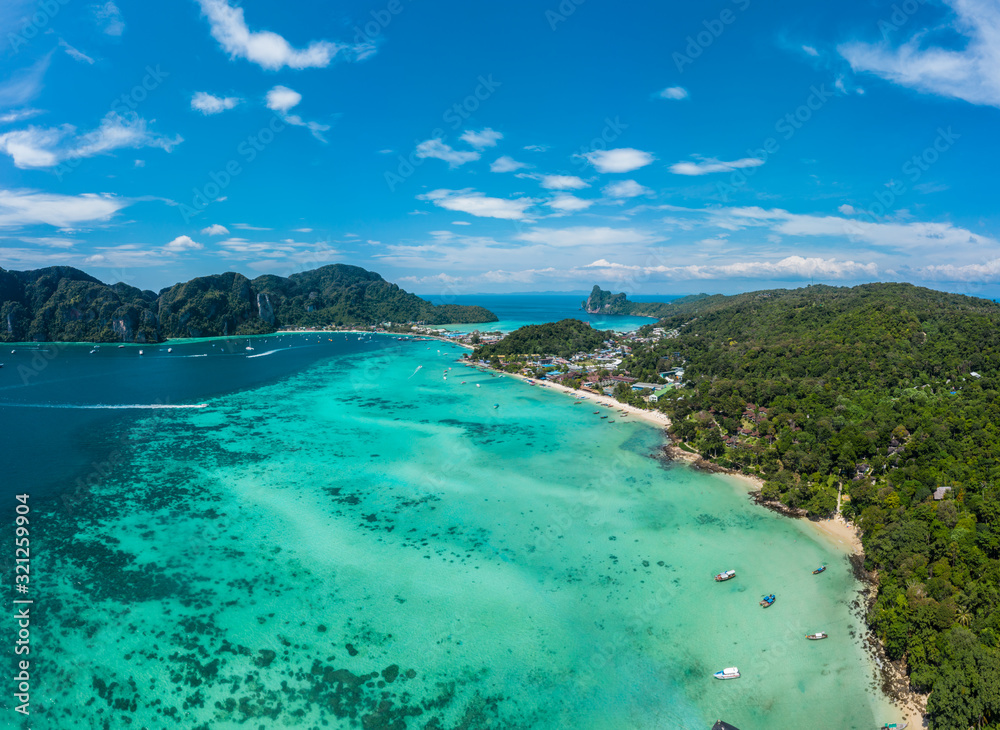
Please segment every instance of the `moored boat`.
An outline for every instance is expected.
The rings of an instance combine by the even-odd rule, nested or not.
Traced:
[[[775,596],[773,593],[762,598],[760,605],[765,608],[769,607],[773,604],[775,600]]]
[[[806,635],[805,639],[812,640],[820,640],[828,638],[828,635],[824,632],[817,632],[817,633]]]
[[[730,667],[719,671],[714,674],[714,678],[722,680],[723,679],[733,679],[738,678],[741,676],[737,667]]]
[[[712,730],[740,730],[732,725],[723,721],[719,720],[713,726]]]
[[[815,574],[819,574],[825,571],[827,566],[825,565],[824,565],[819,568],[814,570],[813,572],[814,576]]]
[[[714,580],[718,582],[724,582],[736,577],[736,570],[728,570],[714,576]]]

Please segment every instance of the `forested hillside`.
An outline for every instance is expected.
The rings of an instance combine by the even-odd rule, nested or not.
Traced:
[[[333,325],[370,325],[386,322],[402,323],[416,321],[437,324],[497,321],[495,315],[482,307],[452,305],[436,306],[385,281],[379,274],[357,267],[337,264],[285,277],[265,275],[252,280],[235,272],[196,278],[162,290],[159,295],[120,283],[110,286],[83,272],[67,266],[21,272],[0,270],[0,341],[33,341],[154,342],[167,338],[269,333],[280,327],[321,327]]]
[[[566,357],[582,351],[589,351],[599,346],[606,340],[612,337],[613,333],[596,330],[580,320],[572,319],[565,319],[557,322],[521,327],[496,343],[483,346],[476,351],[476,356],[486,359],[501,355],[552,355]]]
[[[845,499],[842,511],[862,527],[867,566],[879,576],[879,597],[868,619],[893,659],[906,659],[913,686],[931,692],[929,709],[934,730],[996,727],[1000,719],[1000,372],[1000,306],[993,302],[901,284],[872,284],[849,289],[822,286],[751,293],[684,303],[659,325],[680,335],[639,351],[627,364],[634,376],[644,378],[669,365],[684,364],[688,385],[658,403],[673,419],[672,433],[725,464],[757,472],[767,480],[763,495],[822,516],[834,511],[841,486]]]

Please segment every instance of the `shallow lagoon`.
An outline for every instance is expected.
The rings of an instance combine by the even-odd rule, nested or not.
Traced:
[[[458,366],[458,351],[440,343],[398,342],[386,337],[238,392],[205,399],[207,409],[161,410],[114,422],[93,448],[121,453],[114,470],[87,494],[42,514],[36,570],[45,578],[32,728],[273,728],[707,728],[720,717],[744,729],[802,726],[870,728],[882,723],[888,706],[875,690],[850,605],[857,591],[846,559],[807,524],[782,518],[754,506],[732,482],[656,461],[660,435],[646,424],[604,420],[559,394]],[[738,681],[713,681],[712,672],[736,664],[744,674]],[[717,585],[712,574],[735,567],[739,578]],[[822,629],[832,636],[825,642],[806,642],[803,635]],[[768,591],[779,597],[765,612],[756,603]],[[831,566],[821,577],[810,574],[822,562]]]

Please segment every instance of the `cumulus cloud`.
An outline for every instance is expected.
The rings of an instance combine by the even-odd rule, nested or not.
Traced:
[[[295,48],[282,36],[270,31],[251,31],[244,17],[244,9],[231,6],[227,0],[198,0],[203,13],[209,20],[211,35],[232,58],[242,58],[269,70],[279,70],[286,67],[296,69],[328,67],[339,52],[353,50],[345,46],[327,41],[315,41],[301,49]],[[352,49],[364,55],[369,55],[371,49],[367,45],[362,49],[358,48]]]
[[[497,142],[503,138],[503,134],[487,127],[479,132],[469,130],[463,133],[460,138],[471,146],[480,149],[496,146]]]
[[[242,100],[237,97],[221,97],[205,92],[196,92],[191,99],[191,108],[205,115],[214,115],[233,108],[239,104]]]
[[[738,169],[760,166],[764,164],[764,160],[757,158],[744,158],[734,161],[722,161],[714,159],[705,159],[695,162],[679,162],[670,166],[669,170],[674,174],[690,176],[699,176],[707,174],[732,171]]]
[[[619,148],[608,150],[597,150],[584,154],[583,157],[595,167],[600,173],[618,173],[629,172],[651,164],[655,159],[653,155],[647,152],[631,148]]]
[[[229,230],[221,224],[213,224],[202,229],[201,233],[205,235],[215,236],[218,235],[229,235]]]
[[[163,247],[165,251],[176,253],[185,251],[202,249],[203,245],[193,240],[188,235],[181,235],[172,240]]]
[[[23,169],[52,167],[68,159],[81,159],[123,148],[137,149],[144,147],[159,148],[169,152],[184,140],[179,135],[167,137],[149,130],[146,120],[136,115],[124,116],[110,111],[103,119],[99,128],[77,136],[75,127],[68,124],[52,128],[30,126],[24,129],[0,134],[0,151],[12,157],[15,165]]]
[[[579,198],[570,194],[562,194],[546,202],[546,205],[560,212],[569,213],[584,210],[593,205],[594,201]]]
[[[679,87],[669,87],[662,90],[659,94],[661,98],[673,100],[681,100],[686,99],[690,96],[688,92],[685,88],[677,86]]]
[[[267,92],[266,99],[266,104],[268,108],[274,111],[287,112],[292,108],[299,104],[302,98],[301,94],[287,87],[281,85],[277,85]]]
[[[533,205],[535,201],[529,198],[507,199],[488,197],[481,193],[472,189],[456,190],[439,189],[417,197],[420,199],[432,202],[437,206],[448,210],[464,212],[477,217],[486,217],[510,220],[522,220],[527,218],[526,210]]]
[[[490,167],[491,171],[497,173],[512,172],[529,166],[525,163],[519,162],[508,156],[501,156],[492,163]]]
[[[843,44],[837,49],[855,71],[871,73],[896,84],[925,93],[964,100],[974,104],[1000,107],[1000,8],[994,0],[943,0],[955,12],[948,27],[966,40],[959,50],[926,44],[926,32],[919,32],[894,49],[888,42],[875,43],[853,42]]]
[[[432,139],[419,143],[416,149],[416,155],[420,158],[433,158],[448,161],[449,167],[454,168],[480,158],[480,153],[473,151],[463,151],[455,150],[439,139]]]
[[[106,220],[130,203],[124,199],[104,194],[63,195],[26,190],[0,190],[0,228],[11,228],[39,224],[49,225],[58,228],[72,228],[80,225]]]
[[[655,275],[670,279],[716,279],[757,278],[776,279],[816,277],[826,279],[852,279],[879,276],[877,264],[812,257],[790,256],[779,260],[736,262],[715,265],[655,266],[631,266],[615,264],[603,259],[591,263],[586,268],[613,270],[623,269],[649,277]]]
[[[641,185],[634,180],[625,180],[607,185],[603,188],[603,192],[607,197],[616,198],[628,198],[651,194],[651,190]]]
[[[587,188],[590,185],[577,176],[563,175],[542,175],[539,179],[539,183],[543,188],[551,190],[571,190]]]

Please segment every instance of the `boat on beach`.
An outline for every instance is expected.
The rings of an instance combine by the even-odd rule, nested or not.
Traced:
[[[805,639],[812,640],[822,640],[828,638],[828,635],[824,632],[817,632],[817,633],[806,635]]]
[[[775,599],[775,595],[773,593],[762,598],[760,605],[764,608],[770,607],[774,603]]]
[[[728,570],[714,576],[714,580],[718,582],[724,582],[736,577],[736,570]]]
[[[719,671],[714,674],[714,678],[722,680],[727,679],[735,679],[741,676],[737,667],[730,667]]]

